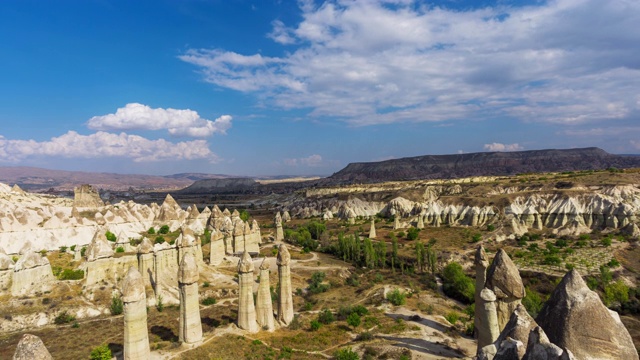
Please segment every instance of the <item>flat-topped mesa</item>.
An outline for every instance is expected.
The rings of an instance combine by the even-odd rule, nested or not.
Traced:
[[[104,258],[113,257],[114,251],[111,246],[111,243],[107,240],[106,235],[106,229],[99,227],[96,232],[90,244],[87,248],[86,253],[87,261],[95,261],[99,259]]]
[[[24,334],[21,339],[16,348],[13,358],[13,360],[52,360],[53,358],[40,338],[37,336],[29,334]]]
[[[256,301],[256,306],[257,320],[258,324],[262,329],[269,330],[275,329],[275,325],[272,301],[270,290],[270,267],[266,257],[264,258],[262,263],[259,268],[260,272],[260,277],[258,291]]]
[[[496,303],[499,327],[500,331],[504,328],[512,313],[525,295],[525,289],[518,270],[516,266],[504,250],[500,248],[487,271],[485,287],[491,289],[496,295],[497,299]]]
[[[277,212],[274,219],[274,224],[276,229],[275,242],[279,242],[284,240],[284,234],[282,224],[282,218],[280,214],[280,212]]]
[[[536,321],[546,334],[551,342],[559,347],[569,349],[577,359],[625,359],[634,360],[639,358],[630,334],[622,323],[617,313],[608,309],[602,302],[596,292],[590,290],[578,272],[574,269],[565,275],[541,310]]]
[[[104,206],[105,205],[98,192],[91,185],[85,184],[74,188],[74,197],[73,206],[79,208],[85,208],[96,209]]]
[[[150,358],[150,352],[147,325],[147,316],[145,287],[142,275],[135,267],[130,267],[122,283],[122,299],[124,306],[124,359],[133,360],[146,360]]]
[[[293,319],[294,315],[293,308],[292,289],[290,269],[290,265],[291,257],[285,244],[283,242],[278,249],[277,262],[279,277],[278,311],[277,318],[278,322],[284,325],[289,325]]]
[[[377,237],[376,232],[375,224],[375,220],[376,219],[372,218],[370,228],[369,237],[370,239],[374,239]]]
[[[239,296],[238,319],[238,327],[249,332],[257,332],[259,329],[256,318],[256,312],[253,295],[254,271],[254,266],[251,258],[248,252],[244,251],[242,256],[238,263],[239,283]]]
[[[180,297],[179,339],[182,342],[188,344],[196,344],[202,341],[202,328],[199,307],[199,298],[198,287],[199,273],[197,263],[195,257],[190,253],[185,253],[180,264],[178,272],[178,278]]]

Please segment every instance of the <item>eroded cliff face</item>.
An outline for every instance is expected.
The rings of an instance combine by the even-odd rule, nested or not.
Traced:
[[[411,225],[416,226],[420,219],[425,226],[468,226],[481,227],[490,224],[507,226],[512,234],[522,234],[532,229],[549,229],[560,234],[576,234],[589,232],[596,229],[621,229],[633,236],[640,235],[637,224],[640,207],[640,189],[638,185],[592,186],[577,186],[567,189],[546,188],[539,186],[517,187],[488,187],[483,193],[479,193],[477,188],[464,190],[459,184],[429,185],[413,192],[411,200],[400,195],[388,201],[368,201],[360,199],[357,195],[351,195],[345,200],[336,195],[345,191],[338,191],[332,194],[327,189],[324,196],[312,196],[299,199],[286,207],[294,217],[303,218],[318,216],[330,213],[345,220],[353,216],[369,217],[378,214],[398,217],[408,220]],[[378,190],[379,184],[369,192],[365,186],[357,192],[364,198],[369,197]]]

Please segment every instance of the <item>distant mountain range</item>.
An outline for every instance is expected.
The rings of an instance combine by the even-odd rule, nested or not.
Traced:
[[[138,190],[173,190],[185,188],[198,180],[209,179],[221,179],[231,177],[224,175],[216,174],[186,173],[164,176],[129,174],[102,173],[56,170],[31,167],[0,167],[0,182],[11,185],[16,184],[26,190],[37,191],[52,188],[59,190],[71,190],[76,186],[83,184],[90,184],[99,189],[124,191],[130,188]]]
[[[426,179],[448,179],[475,176],[499,176],[533,172],[550,172],[606,169],[612,167],[621,168],[640,167],[640,156],[614,155],[595,147],[586,148],[564,149],[559,150],[553,149],[510,152],[490,152],[444,155],[430,155],[388,160],[379,162],[351,163],[343,169],[324,179],[320,180],[320,184],[376,183],[374,182]]]

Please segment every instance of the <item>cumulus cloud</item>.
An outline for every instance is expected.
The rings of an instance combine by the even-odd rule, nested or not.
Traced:
[[[137,162],[152,162],[168,160],[185,160],[206,159],[213,163],[220,161],[218,156],[211,152],[205,140],[197,140],[173,143],[163,139],[152,140],[140,136],[123,133],[117,134],[100,131],[89,135],[82,135],[72,130],[60,136],[52,138],[48,141],[22,140],[10,140],[0,135],[0,161],[15,162],[31,157],[44,156],[70,158],[109,158],[114,157],[127,158]]]
[[[314,154],[307,157],[301,158],[290,158],[284,159],[284,163],[289,166],[302,166],[315,167],[323,165],[323,160],[321,156],[317,154]]]
[[[494,143],[496,142],[489,144],[484,144],[484,149],[492,152],[519,151],[524,150],[524,147],[523,147],[517,143],[510,144]]]
[[[310,116],[342,118],[351,124],[360,125],[400,122],[437,121],[505,117],[523,120],[568,124],[619,120],[640,109],[640,56],[636,49],[640,39],[640,1],[561,0],[538,2],[525,6],[500,5],[462,10],[432,6],[409,0],[395,1],[380,0],[364,1],[335,0],[316,4],[310,1],[299,1],[302,21],[288,25],[276,20],[269,37],[281,45],[299,44],[295,49],[280,57],[240,54],[223,49],[190,49],[179,58],[198,67],[207,81],[221,87],[246,92],[259,92],[261,97],[284,109],[311,109]]]
[[[93,117],[87,122],[87,126],[91,129],[96,130],[118,130],[122,131],[133,130],[160,130],[165,129],[172,135],[178,136],[201,137],[209,137],[216,133],[221,134],[226,134],[226,132],[231,126],[232,117],[228,115],[224,115],[213,121],[201,118],[197,112],[189,109],[152,108],[146,105],[135,103],[129,103],[125,107],[117,109],[116,113]]]

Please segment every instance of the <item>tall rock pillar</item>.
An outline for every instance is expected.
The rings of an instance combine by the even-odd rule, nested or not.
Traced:
[[[477,328],[478,340],[478,345],[477,349],[478,353],[484,346],[494,343],[500,334],[500,330],[498,328],[498,321],[496,305],[496,295],[490,289],[484,288],[480,293],[479,302],[476,302],[476,321],[481,327]]]
[[[370,228],[369,237],[370,239],[374,239],[377,237],[376,233],[375,224],[375,220],[376,219],[372,218]]]
[[[198,269],[195,257],[190,253],[185,253],[180,264],[178,274],[178,278],[180,297],[179,339],[182,342],[188,344],[196,344],[202,341],[202,328],[199,309],[199,303],[198,282],[199,276]]]
[[[270,269],[265,257],[260,267],[260,277],[256,303],[257,320],[258,324],[262,329],[271,330],[275,328],[272,302],[270,290]]]
[[[130,267],[123,281],[122,290],[122,298],[124,306],[124,360],[147,360],[150,356],[150,352],[147,325],[147,319],[146,298],[144,281],[139,271],[134,267]]]
[[[510,316],[520,303],[525,294],[525,289],[518,270],[516,266],[504,250],[500,248],[487,271],[485,287],[491,289],[495,294],[497,298],[496,303],[499,331],[502,331],[509,320]]]
[[[275,217],[274,220],[274,224],[276,229],[276,233],[275,242],[279,242],[284,240],[284,236],[282,224],[282,218],[280,214],[280,212],[278,212]]]
[[[277,261],[279,276],[278,312],[277,320],[284,325],[288,325],[292,321],[294,316],[293,309],[292,288],[290,270],[290,261],[291,257],[285,244],[280,244],[278,251]]]
[[[489,265],[489,262],[484,249],[482,246],[479,245],[475,253],[475,262],[474,262],[476,274],[475,279],[475,295],[474,293],[475,304],[474,325],[475,333],[478,338],[478,350],[489,344],[479,340],[481,335],[488,332],[487,324],[483,322],[484,318],[484,310],[482,305],[481,293],[485,286],[486,278],[486,272]]]
[[[242,257],[238,263],[239,283],[239,297],[238,320],[238,327],[251,332],[256,332],[259,330],[256,318],[256,312],[253,295],[254,269],[254,265],[248,252],[244,250]]]

